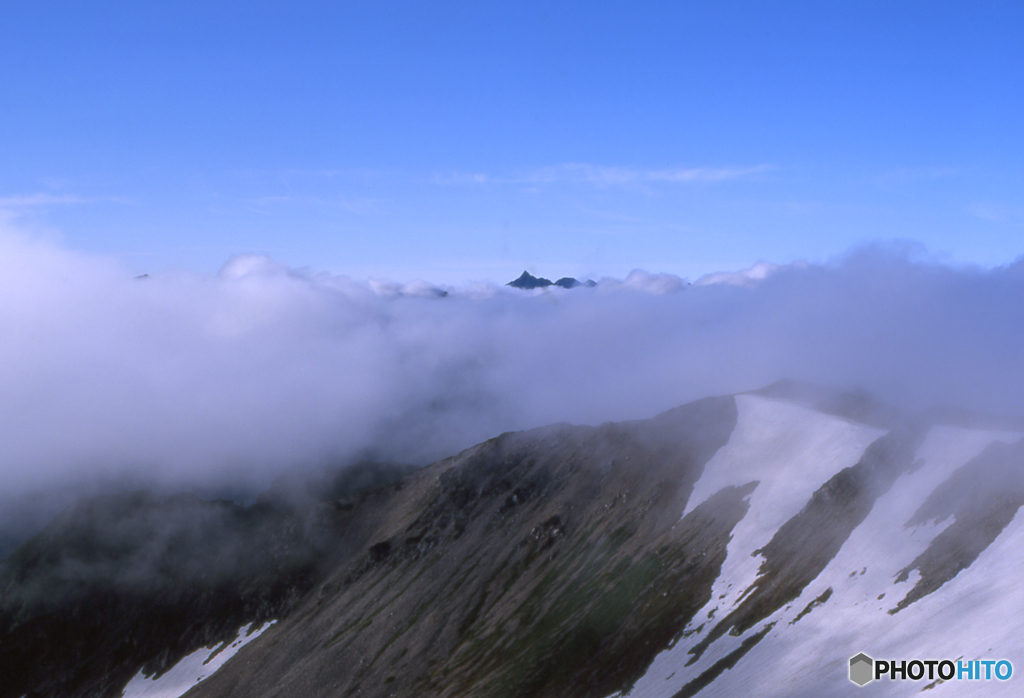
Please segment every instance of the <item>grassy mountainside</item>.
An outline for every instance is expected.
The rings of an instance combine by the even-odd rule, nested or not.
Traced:
[[[706,601],[724,556],[730,529],[744,514],[746,488],[729,488],[679,522],[686,500],[705,463],[728,439],[737,418],[732,397],[705,400],[673,410],[649,421],[586,427],[558,426],[498,437],[413,475],[386,505],[389,511],[363,551],[338,569],[255,647],[190,692],[190,696],[285,694],[311,696],[361,695],[522,696],[604,695],[632,681]]]
[[[704,604],[725,553],[729,530],[745,511],[744,488],[731,488],[678,523],[689,493],[708,459],[727,441],[737,418],[733,397],[702,400],[646,421],[587,427],[560,425],[497,437],[455,457],[416,472],[390,466],[365,466],[296,483],[280,482],[251,507],[189,496],[161,497],[143,492],[89,499],[70,509],[0,565],[0,696],[113,696],[140,669],[158,676],[195,649],[230,638],[243,623],[280,619],[261,642],[194,690],[196,695],[503,695],[561,695],[571,683],[576,694],[599,695],[629,682]]]

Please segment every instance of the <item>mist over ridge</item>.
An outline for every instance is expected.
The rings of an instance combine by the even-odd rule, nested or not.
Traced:
[[[30,493],[120,481],[179,489],[262,486],[285,469],[364,457],[425,464],[506,431],[563,421],[588,424],[646,417],[699,397],[752,390],[784,377],[861,390],[906,409],[943,404],[1018,417],[1024,369],[1019,360],[1024,346],[1024,261],[992,269],[948,267],[883,245],[858,249],[831,263],[756,267],[753,274],[723,274],[704,284],[638,270],[623,280],[601,279],[595,288],[519,291],[497,283],[453,288],[426,282],[365,281],[282,266],[265,257],[233,257],[216,276],[164,271],[138,280],[111,261],[6,233],[0,239],[1,435],[6,443],[0,459],[8,501]]]

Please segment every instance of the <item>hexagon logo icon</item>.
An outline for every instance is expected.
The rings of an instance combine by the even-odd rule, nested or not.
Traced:
[[[850,659],[849,677],[852,682],[862,687],[873,680],[873,659],[864,653],[860,653]]]

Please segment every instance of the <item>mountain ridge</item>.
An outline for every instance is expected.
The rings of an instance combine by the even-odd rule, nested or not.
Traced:
[[[862,625],[866,644],[892,622],[927,624],[917,609],[955,602],[960,592],[1019,529],[1016,514],[1024,499],[1022,434],[953,427],[926,415],[905,415],[861,395],[783,381],[758,391],[696,401],[644,420],[587,426],[558,425],[500,435],[423,469],[365,464],[344,481],[364,486],[348,496],[326,475],[311,485],[279,486],[252,507],[179,498],[159,502],[215,519],[219,525],[188,530],[220,531],[206,553],[172,558],[172,577],[201,592],[203,560],[231,551],[260,551],[249,566],[228,563],[226,570],[236,588],[226,614],[169,585],[157,585],[157,598],[193,606],[189,629],[170,632],[143,609],[114,629],[93,620],[88,632],[110,635],[99,657],[60,660],[51,653],[35,664],[11,649],[33,618],[24,581],[62,577],[44,562],[61,559],[68,541],[38,536],[0,566],[0,670],[9,681],[0,695],[117,695],[128,679],[154,684],[185,655],[208,646],[238,653],[186,692],[188,696],[264,695],[611,696],[733,695],[739,685],[756,695],[820,695],[832,682],[771,688],[753,683],[751,671],[788,646],[785,638],[837,632],[831,618],[845,618],[867,588],[884,603]],[[149,535],[112,549],[132,560],[182,533]],[[45,617],[89,617],[88,604],[69,604],[64,593],[47,600]],[[107,500],[82,504],[54,527],[81,527],[82,511],[110,511]],[[888,539],[870,565],[858,564],[866,535]],[[102,598],[124,594],[124,565]],[[236,634],[241,627],[263,633],[242,648]],[[79,543],[76,561],[96,560],[95,547]],[[278,596],[258,593],[267,579],[277,580]],[[998,596],[989,605],[1013,603]]]
[[[541,277],[535,277],[524,270],[522,274],[516,279],[506,284],[506,286],[526,290],[532,290],[538,288],[545,288],[551,286],[556,286],[567,289],[579,287],[592,287],[596,286],[596,282],[589,280],[581,282],[572,277],[563,277],[554,282],[549,279]]]

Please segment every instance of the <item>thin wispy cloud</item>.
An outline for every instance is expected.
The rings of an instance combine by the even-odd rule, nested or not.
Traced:
[[[989,222],[1019,226],[1024,225],[1024,207],[1020,206],[983,204],[976,204],[970,208],[970,212],[976,217]]]
[[[430,181],[437,184],[469,184],[473,185],[496,184],[550,185],[561,184],[582,184],[597,187],[619,187],[635,185],[674,184],[689,184],[732,181],[750,179],[775,169],[769,165],[734,167],[690,167],[649,169],[611,166],[602,166],[580,163],[568,163],[534,170],[516,175],[495,175],[477,172],[454,172],[434,175]]]
[[[119,197],[90,197],[73,194],[58,194],[43,192],[25,194],[13,194],[0,197],[0,219],[9,221],[28,216],[37,215],[53,208],[102,203],[129,203],[129,200]]]
[[[883,173],[878,178],[878,183],[882,185],[900,185],[923,181],[928,181],[965,175],[965,169],[958,167],[900,167]]]
[[[333,196],[319,196],[297,193],[269,195],[249,198],[245,201],[257,210],[264,210],[276,207],[291,206],[319,207],[340,209],[359,216],[366,216],[381,212],[386,200],[381,198],[352,198]]]
[[[555,167],[542,169],[524,178],[523,181],[532,183],[563,182],[581,182],[599,186],[616,186],[643,183],[681,183],[719,182],[749,178],[773,169],[767,165],[740,167],[699,167],[685,168],[643,169],[623,167],[607,167],[584,164],[566,164]]]
[[[247,180],[279,182],[290,184],[295,182],[325,180],[368,181],[392,178],[396,176],[395,172],[383,169],[357,168],[307,169],[297,168],[284,168],[282,169],[246,169],[237,171],[237,175]]]
[[[0,196],[0,209],[25,209],[67,205],[90,203],[98,201],[98,199],[66,194],[35,193],[28,194]]]
[[[428,181],[434,184],[443,185],[486,184],[492,182],[506,182],[511,180],[499,178],[495,178],[485,173],[477,172],[450,172],[446,173],[436,173],[430,176]]]

